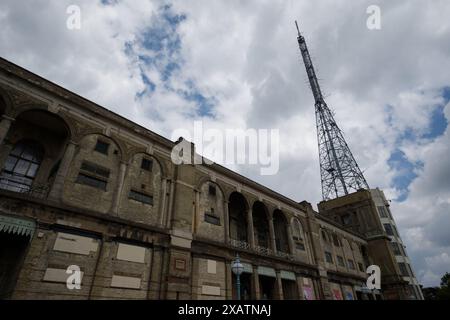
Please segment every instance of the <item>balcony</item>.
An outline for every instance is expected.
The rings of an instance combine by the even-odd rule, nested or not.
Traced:
[[[230,245],[236,248],[241,249],[249,250],[253,251],[258,254],[271,257],[276,257],[288,260],[295,260],[295,256],[291,254],[284,252],[279,251],[275,251],[266,247],[258,246],[251,248],[248,242],[232,239],[230,239],[229,242]]]
[[[4,175],[0,176],[0,189],[19,193],[36,198],[43,199],[47,198],[48,194],[50,188],[48,184],[37,184],[35,183],[31,185],[30,184],[26,177],[20,175],[14,174]]]

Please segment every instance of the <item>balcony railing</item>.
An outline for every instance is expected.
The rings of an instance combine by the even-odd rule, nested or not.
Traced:
[[[241,249],[251,250],[254,251],[259,254],[267,256],[274,256],[285,259],[290,260],[295,260],[295,259],[294,255],[285,252],[277,251],[264,247],[260,246],[256,246],[253,248],[251,248],[248,242],[232,239],[230,239],[229,242],[231,246]]]
[[[27,184],[23,183],[23,177],[18,175],[12,175],[7,177],[0,177],[0,189],[7,190],[14,192],[25,194],[33,197],[43,199],[47,197],[49,190],[49,184],[38,184],[34,183],[34,184],[30,186]]]
[[[259,254],[268,255],[268,256],[273,255],[273,251],[270,249],[269,248],[260,246],[256,246],[255,249],[255,251],[259,253]]]
[[[250,249],[250,245],[246,241],[236,240],[234,239],[230,239],[230,245],[231,245],[237,248],[242,249],[246,249],[246,250]]]

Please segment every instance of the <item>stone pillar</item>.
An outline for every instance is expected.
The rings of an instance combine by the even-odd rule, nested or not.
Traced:
[[[287,226],[287,233],[289,249],[290,254],[294,256],[295,254],[295,246],[292,233],[291,223],[289,222],[288,221],[286,228]],[[306,244],[305,245],[306,247]]]
[[[247,235],[250,247],[253,249],[255,249],[255,244],[254,229],[252,212],[252,208],[251,207],[248,211],[247,216]]]
[[[162,178],[161,192],[160,201],[159,199],[160,205],[160,215],[159,223],[162,228],[165,224],[165,210],[166,206],[167,186],[167,182],[165,178]]]
[[[273,219],[273,214],[269,214],[269,232],[271,244],[271,248],[275,254],[277,252],[275,235]]]
[[[253,272],[252,277],[253,287],[254,293],[253,291],[253,296],[252,298],[256,300],[260,300],[261,298],[260,286],[259,279],[258,269],[257,266],[253,266]]]
[[[282,281],[280,271],[277,270],[276,273],[276,277],[277,295],[277,299],[282,300],[284,300],[283,290],[282,285]]]
[[[75,153],[76,145],[74,141],[69,141],[66,147],[66,149],[62,158],[57,172],[50,192],[49,194],[49,198],[56,201],[61,201],[62,197],[64,182],[68,174],[69,169]]]
[[[118,179],[116,189],[114,194],[115,194],[113,201],[112,212],[116,214],[118,213],[120,202],[120,198],[121,198],[124,181],[126,172],[128,165],[124,162],[120,162],[119,172],[118,175]]]
[[[224,231],[225,235],[224,239],[226,244],[230,243],[229,242],[229,214],[228,201],[224,201]]]
[[[296,280],[298,292],[298,296],[299,300],[305,300],[303,289],[303,278],[297,275]]]
[[[3,115],[1,120],[0,123],[0,145],[2,144],[9,130],[12,123],[15,119],[5,115]]]
[[[225,262],[226,282],[226,299],[228,300],[232,300],[233,298],[232,294],[233,290],[233,274],[231,268],[231,261],[226,260]]]

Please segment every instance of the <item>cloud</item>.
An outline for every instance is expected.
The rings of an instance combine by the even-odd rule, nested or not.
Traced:
[[[191,129],[194,120],[204,120],[204,128],[263,128],[280,130],[280,173],[274,176],[260,176],[259,169],[251,166],[231,166],[236,170],[298,201],[320,202],[321,193],[313,100],[297,44],[294,20],[298,20],[306,40],[327,101],[348,143],[370,186],[383,188],[392,201],[392,210],[420,281],[427,285],[436,285],[440,275],[449,270],[446,258],[450,250],[446,228],[449,224],[450,207],[449,132],[445,124],[450,117],[446,88],[450,87],[450,41],[450,4],[444,0],[431,3],[420,1],[377,1],[381,9],[382,30],[376,31],[366,29],[366,8],[373,3],[323,0],[317,1],[202,1],[198,0],[150,1],[29,1],[26,6],[16,1],[7,0],[0,3],[0,55],[167,137],[177,128]],[[66,9],[69,4],[79,5],[82,13],[82,29],[75,31],[66,29]]]

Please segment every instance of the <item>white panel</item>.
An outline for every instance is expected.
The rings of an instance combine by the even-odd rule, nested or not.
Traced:
[[[97,252],[98,244],[97,240],[89,237],[81,236],[72,234],[64,233],[59,232],[56,239],[53,250],[72,253],[85,255],[89,255],[92,252]]]
[[[55,282],[66,283],[67,279],[71,274],[67,274],[65,269],[47,268],[44,275],[43,281]],[[81,281],[82,279],[84,274],[81,270],[80,275]]]
[[[118,248],[117,255],[117,259],[122,260],[134,262],[143,263],[145,262],[145,258],[146,248],[143,247],[119,243]]]
[[[123,276],[115,275],[113,275],[111,282],[111,287],[121,288],[140,289],[141,285],[141,278]]]
[[[216,274],[217,272],[217,262],[214,260],[209,260],[208,258],[207,263],[207,272],[211,274]]]
[[[202,285],[202,294],[207,295],[220,296],[220,287],[214,286]]]

